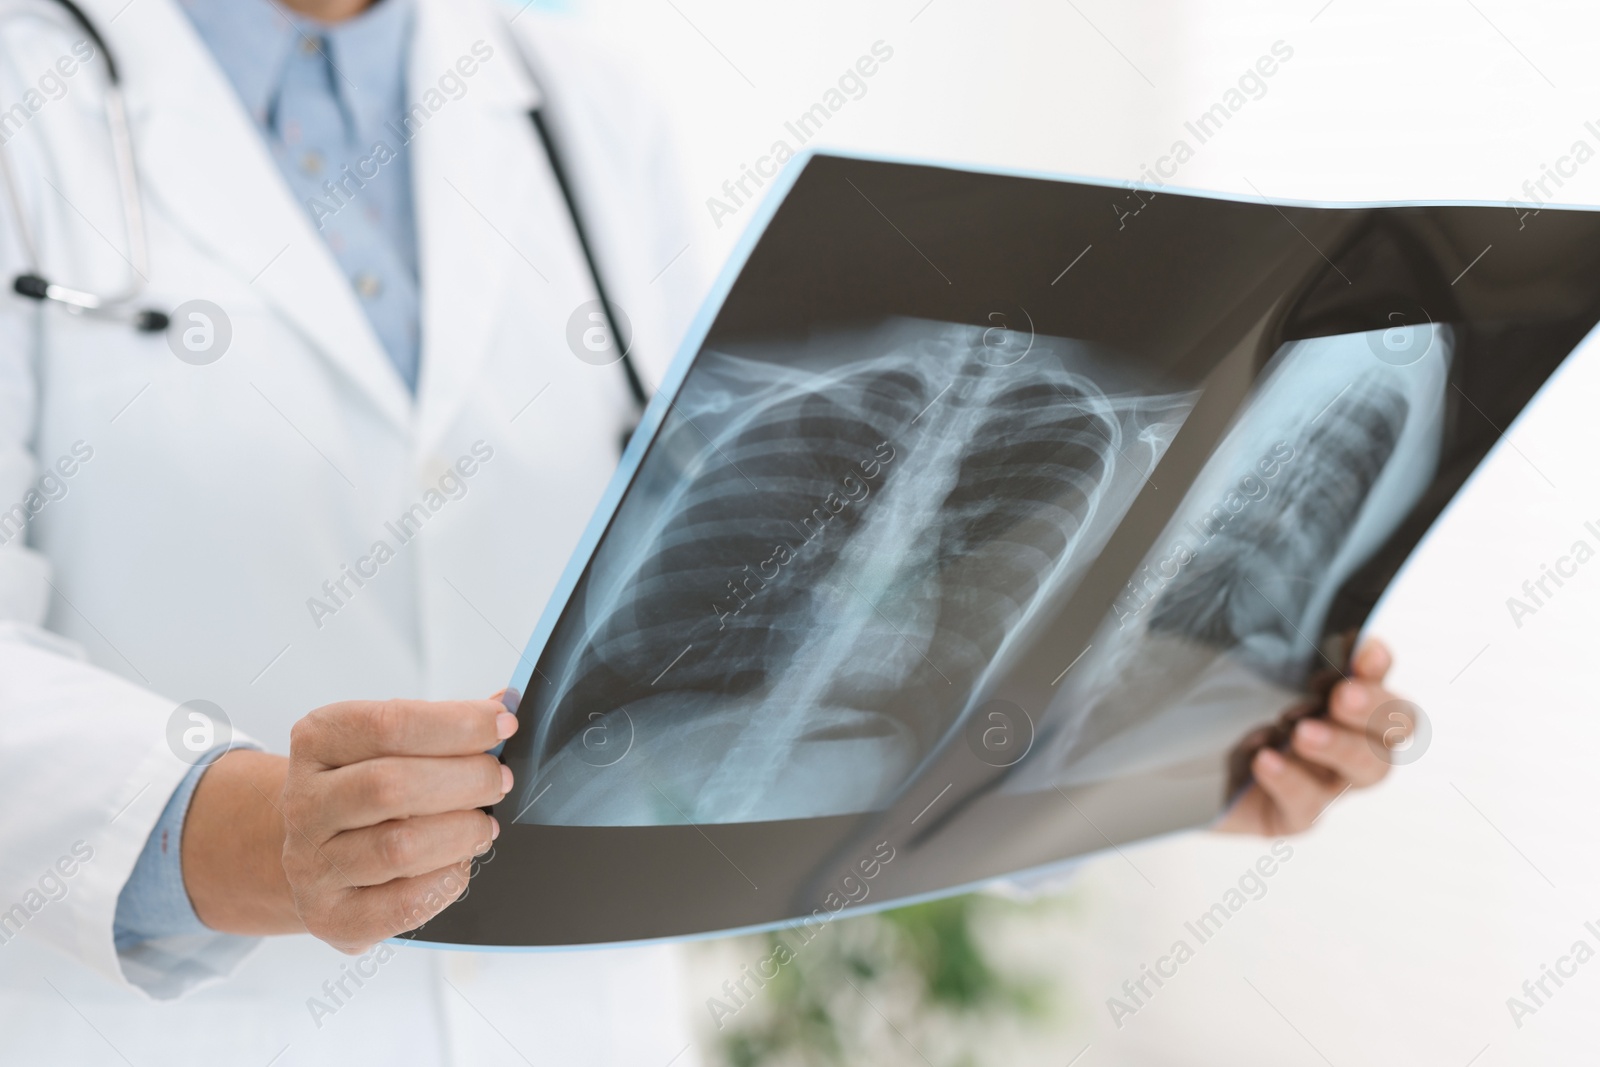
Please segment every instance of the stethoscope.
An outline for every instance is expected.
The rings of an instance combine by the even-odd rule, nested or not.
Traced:
[[[74,313],[127,322],[138,332],[160,333],[170,325],[169,313],[152,307],[134,308],[145,286],[149,267],[149,246],[142,213],[142,195],[132,149],[131,133],[121,90],[120,73],[112,52],[84,12],[71,0],[54,0],[78,25],[103,57],[106,70],[105,108],[133,275],[123,292],[103,295],[54,283],[41,274],[38,252],[5,151],[0,150],[0,175],[29,267],[11,281],[13,291],[35,301],[61,304]],[[617,329],[617,316],[601,276],[586,227],[560,153],[541,112],[536,109],[529,113],[572,221],[611,339],[621,353],[619,358],[633,401],[642,409],[649,399],[627,347],[631,340]]]

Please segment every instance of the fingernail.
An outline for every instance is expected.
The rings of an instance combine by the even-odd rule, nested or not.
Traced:
[[[502,795],[509,793],[513,784],[513,774],[509,766],[502,764],[500,768],[501,772]]]
[[[1282,756],[1273,749],[1264,749],[1258,754],[1257,765],[1259,770],[1269,775],[1278,775],[1284,770],[1285,764]]]
[[[1300,722],[1296,729],[1304,742],[1314,747],[1322,747],[1328,744],[1332,738],[1332,731],[1326,723],[1316,720],[1307,719]]]
[[[517,727],[517,720],[515,716],[509,713],[503,712],[496,715],[496,729],[497,737],[502,740],[510,737],[515,731]]]
[[[497,818],[490,816],[491,820],[491,841],[497,839],[500,834],[501,827]]]

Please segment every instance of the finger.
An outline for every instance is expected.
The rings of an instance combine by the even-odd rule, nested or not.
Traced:
[[[1354,674],[1365,681],[1381,683],[1392,666],[1393,659],[1392,654],[1387,645],[1379,639],[1369,638],[1358,647],[1352,659],[1352,669]]]
[[[379,885],[398,878],[409,878],[438,870],[486,852],[499,833],[499,824],[493,817],[474,809],[390,821],[341,833],[323,847],[357,887]]]
[[[385,756],[455,756],[486,752],[516,731],[517,720],[497,701],[443,701],[391,700],[387,701],[348,701],[320,707],[296,723],[291,733],[291,753],[332,768]]]
[[[1394,749],[1413,735],[1417,727],[1420,710],[1417,706],[1382,687],[1347,681],[1335,689],[1330,702],[1330,720],[1339,725],[1364,733],[1385,749]]]
[[[1314,719],[1300,721],[1295,730],[1292,745],[1294,753],[1309,763],[1332,772],[1355,787],[1362,788],[1375,784],[1385,776],[1389,765],[1374,750],[1368,734]]]
[[[1369,683],[1359,679],[1352,678],[1338,683],[1331,692],[1329,700],[1329,717],[1338,724],[1363,732],[1367,731],[1374,712],[1381,704],[1394,699],[1381,685]]]
[[[300,824],[286,818],[286,839],[281,862],[283,869],[297,899],[317,899],[329,894],[339,894],[359,888],[355,880],[329,854],[324,845],[311,837]]]
[[[1277,821],[1282,832],[1295,833],[1307,829],[1322,811],[1340,792],[1342,785],[1334,785],[1324,772],[1316,771],[1293,757],[1287,757],[1272,749],[1264,749],[1254,758],[1253,769],[1257,783],[1272,801],[1278,817]]]
[[[499,802],[512,787],[513,773],[493,756],[481,754],[469,756],[435,757],[382,757],[326,771],[309,784],[315,827],[329,836],[340,831],[374,826],[385,821],[488,806]]]
[[[338,932],[332,936],[313,930],[322,938],[348,954],[358,954],[377,942],[417,928],[431,919],[466,892],[471,873],[471,863],[467,861],[422,874],[356,890],[347,894],[334,911],[330,923]]]

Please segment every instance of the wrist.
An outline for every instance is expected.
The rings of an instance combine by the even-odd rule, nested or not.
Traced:
[[[223,755],[201,777],[185,819],[182,843],[182,870],[185,887],[201,923],[218,932],[254,936],[303,932],[282,865],[285,825],[279,809],[288,763],[287,757],[249,750],[234,750]]]

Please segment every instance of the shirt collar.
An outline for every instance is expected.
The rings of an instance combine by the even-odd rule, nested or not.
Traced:
[[[357,135],[364,140],[377,136],[392,113],[405,110],[405,74],[409,59],[415,0],[379,0],[354,18],[328,24],[300,15],[271,0],[182,0],[183,8],[258,125],[266,126],[270,108],[280,88],[288,56],[308,38],[320,41],[335,70],[333,82],[355,120]]]

